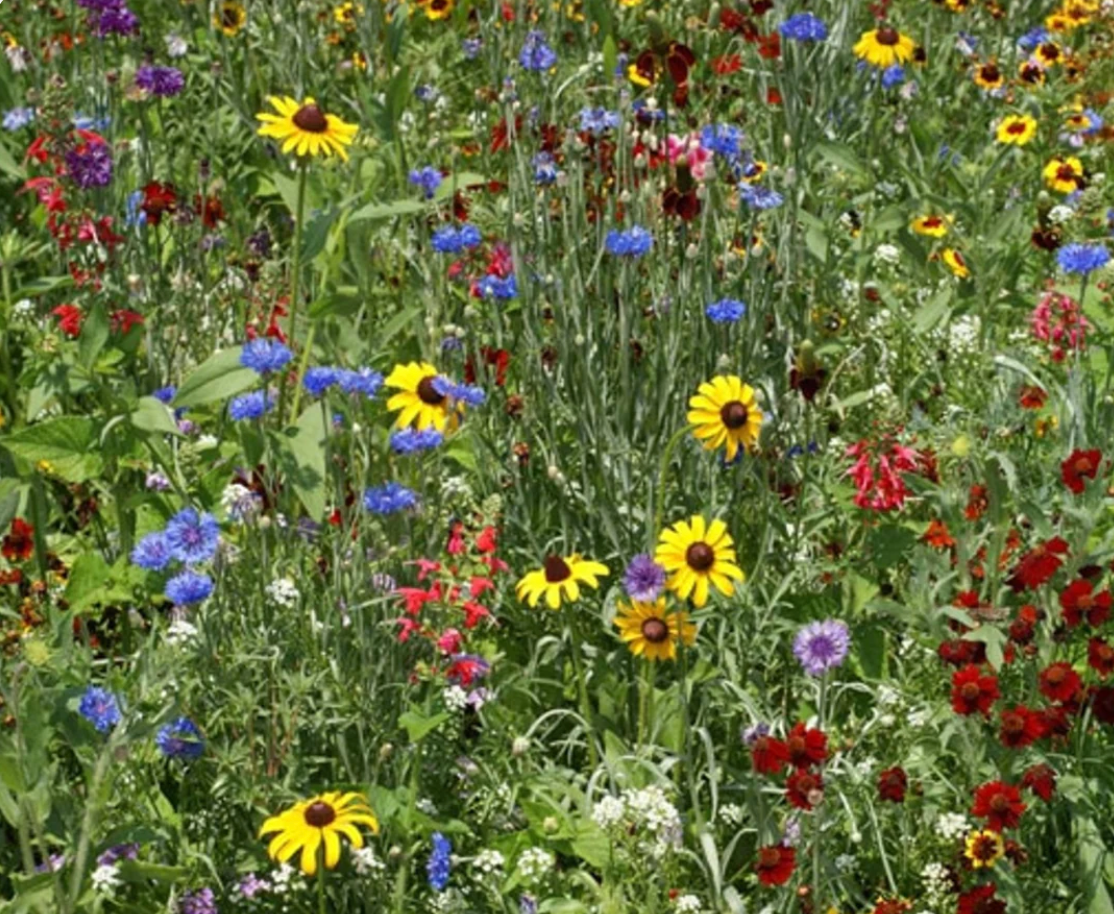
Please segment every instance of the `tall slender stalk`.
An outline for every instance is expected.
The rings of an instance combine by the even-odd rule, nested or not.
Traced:
[[[292,258],[289,329],[289,337],[292,343],[296,340],[299,307],[302,249],[306,189],[308,172],[306,159],[299,159],[299,171]],[[280,427],[284,426],[286,415],[285,407],[288,383],[284,380],[280,387],[278,414],[278,423]]]

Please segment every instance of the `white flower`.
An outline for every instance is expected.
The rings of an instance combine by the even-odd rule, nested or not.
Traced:
[[[486,849],[476,855],[472,861],[472,865],[483,873],[490,875],[501,871],[505,861],[503,856],[498,850]]]
[[[1062,204],[1058,204],[1050,209],[1047,218],[1049,223],[1056,225],[1061,225],[1071,220],[1075,213],[1074,208]]]
[[[835,858],[834,863],[837,870],[841,873],[847,873],[854,869],[856,864],[856,858],[850,854],[840,854]]]
[[[221,497],[221,506],[229,519],[239,522],[248,521],[258,513],[261,507],[261,498],[244,485],[237,483],[232,483],[224,488]]]
[[[726,804],[720,808],[719,813],[720,818],[724,823],[737,826],[741,824],[745,816],[745,810],[739,804]]]
[[[519,855],[517,862],[517,868],[520,874],[529,882],[535,882],[545,877],[553,867],[555,861],[552,854],[541,848],[528,848]]]
[[[34,311],[34,304],[31,299],[24,298],[13,304],[13,312],[14,316],[21,318],[29,317]]]
[[[874,258],[877,263],[890,265],[897,264],[900,260],[900,251],[895,245],[884,243],[875,248]]]
[[[962,813],[942,813],[937,821],[936,830],[945,840],[956,840],[966,835],[970,828],[970,824],[966,815]]]
[[[265,587],[265,591],[268,597],[278,606],[289,609],[295,607],[301,595],[291,578],[277,578]]]
[[[185,619],[175,619],[168,627],[166,633],[166,640],[169,645],[176,647],[184,645],[194,641],[198,635],[198,628]]]
[[[680,914],[699,914],[702,910],[702,904],[698,896],[687,894],[678,897],[675,902],[675,910]]]
[[[592,812],[592,820],[602,829],[607,829],[623,820],[625,813],[625,806],[623,800],[610,794],[601,798],[595,805]]]
[[[467,705],[468,694],[460,685],[452,685],[445,688],[442,693],[442,699],[447,709],[451,711],[461,712]]]
[[[91,878],[94,891],[98,894],[113,895],[121,882],[116,863],[99,865],[93,872]]]
[[[278,894],[283,894],[292,889],[300,887],[301,883],[293,881],[297,871],[289,864],[283,863],[271,878],[271,884],[273,893]]]
[[[188,44],[184,39],[175,32],[170,32],[164,38],[167,49],[168,56],[172,58],[178,58],[184,56],[188,51]]]
[[[359,849],[349,846],[354,867],[358,875],[365,876],[385,869],[386,864],[377,857],[373,849],[369,845]]]
[[[421,797],[415,803],[415,807],[424,814],[435,818],[438,814],[437,808],[433,801],[427,797]]]

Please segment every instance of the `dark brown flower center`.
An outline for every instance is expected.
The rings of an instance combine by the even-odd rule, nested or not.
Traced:
[[[975,682],[966,682],[961,689],[961,694],[964,699],[968,701],[976,700],[980,694],[980,686]]]
[[[420,381],[417,387],[417,393],[422,402],[432,406],[439,406],[443,404],[445,397],[435,389],[433,376],[427,376]]]
[[[896,29],[889,27],[884,27],[876,31],[876,41],[880,44],[886,46],[892,46],[898,44],[900,37]]]
[[[1002,813],[1007,811],[1009,807],[1009,802],[1005,796],[1001,794],[996,794],[991,800],[989,804],[991,810],[996,813]]]
[[[316,104],[309,104],[301,107],[294,115],[292,119],[294,124],[301,130],[313,133],[325,133],[328,129],[328,123],[325,115]]]
[[[1066,163],[1059,166],[1056,173],[1057,179],[1063,181],[1073,181],[1076,176],[1074,169],[1071,165]]]
[[[986,861],[993,860],[997,855],[997,842],[992,838],[984,836],[980,836],[974,843],[972,847],[972,856],[979,861]]]
[[[705,542],[696,542],[688,547],[685,554],[686,562],[693,571],[704,572],[711,568],[715,562],[715,551]]]
[[[1006,129],[1006,132],[1010,134],[1020,134],[1024,132],[1026,128],[1026,124],[1023,122],[1018,122],[1016,121],[1009,124]]]
[[[333,822],[336,818],[336,812],[333,806],[323,801],[318,800],[311,804],[304,812],[304,817],[307,824],[316,828],[324,828]]]
[[[996,65],[989,64],[983,66],[981,69],[981,76],[983,81],[991,83],[997,82],[1001,79],[1001,75]]]
[[[646,620],[642,623],[641,630],[643,636],[646,641],[655,644],[661,643],[667,640],[669,633],[667,624],[662,620],[658,618],[651,618]]]
[[[228,5],[223,8],[221,15],[222,25],[227,29],[238,28],[240,24],[240,10],[236,6]]]
[[[727,428],[733,430],[741,428],[747,423],[748,413],[746,406],[739,401],[731,401],[722,407],[720,413],[722,421]]]
[[[546,558],[544,564],[544,571],[547,582],[551,584],[561,583],[571,577],[572,572],[569,566],[565,560],[559,556],[552,555]]]

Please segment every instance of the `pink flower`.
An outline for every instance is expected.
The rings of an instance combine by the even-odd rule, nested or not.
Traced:
[[[705,179],[708,163],[712,160],[713,153],[701,145],[699,134],[693,133],[685,137],[680,137],[671,133],[666,139],[666,151],[670,164],[675,165],[684,157],[682,164],[687,164],[692,175],[697,180]]]
[[[406,643],[414,632],[420,632],[422,626],[418,622],[411,618],[405,617],[401,617],[395,620],[400,627],[397,639],[399,643]]]
[[[462,608],[465,613],[465,628],[470,629],[474,628],[482,619],[490,617],[490,611],[484,606],[473,601],[467,601],[462,604]]]
[[[919,455],[915,449],[895,442],[882,442],[874,446],[864,440],[848,447],[845,455],[857,458],[846,474],[855,482],[857,491],[853,502],[859,507],[867,510],[880,511],[901,510],[909,494],[902,474],[918,471]]]
[[[1052,358],[1056,362],[1063,361],[1067,351],[1084,350],[1086,333],[1091,326],[1084,316],[1078,303],[1069,296],[1053,291],[1043,293],[1029,319],[1032,335],[1037,340],[1048,344]]]
[[[456,628],[449,628],[437,640],[437,646],[444,654],[455,654],[460,652],[463,641],[461,633]]]

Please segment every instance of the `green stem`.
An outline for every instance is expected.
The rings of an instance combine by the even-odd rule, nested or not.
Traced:
[[[295,220],[290,301],[289,336],[292,346],[296,340],[299,304],[305,200],[308,171],[304,159],[299,164],[299,176]],[[285,424],[285,403],[288,385],[284,381],[280,387],[278,418],[279,428]]]
[[[658,486],[654,518],[654,529],[651,536],[656,536],[661,529],[665,495],[666,477],[673,451],[680,440],[690,430],[685,426],[676,431],[667,443],[663,451],[659,469]]]
[[[591,768],[594,770],[598,763],[598,756],[594,740],[592,720],[592,713],[589,693],[582,663],[581,649],[581,642],[575,618],[570,620],[568,628],[570,638],[571,656],[574,673],[577,680],[581,716],[583,717],[586,730],[586,738]]]
[[[318,870],[317,874],[318,902],[318,914],[326,914],[325,873],[326,873],[324,844],[322,843],[318,849]]]

